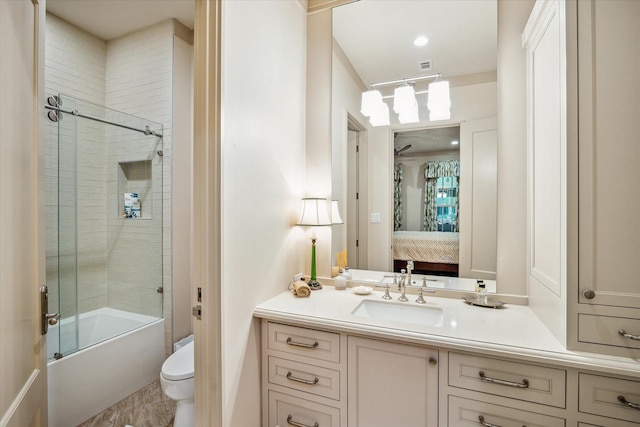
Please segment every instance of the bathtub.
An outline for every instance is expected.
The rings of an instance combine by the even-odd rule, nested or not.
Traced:
[[[164,358],[164,320],[110,308],[102,308],[79,316],[80,327],[77,339],[81,350],[48,363],[48,403],[49,427],[65,427],[76,426],[104,410],[143,387],[158,379]],[[60,322],[72,321],[76,319],[64,319]],[[72,328],[63,328],[63,334]],[[57,346],[55,341],[50,345]]]

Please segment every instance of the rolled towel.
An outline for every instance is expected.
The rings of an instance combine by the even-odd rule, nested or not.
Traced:
[[[304,281],[300,280],[293,283],[293,291],[296,296],[301,297],[307,297],[310,295],[311,291],[310,287]]]

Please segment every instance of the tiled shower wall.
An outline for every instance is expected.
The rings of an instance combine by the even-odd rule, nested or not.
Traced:
[[[117,144],[117,137],[106,144],[97,142],[114,135],[112,130],[100,125],[83,127],[83,143],[77,145],[77,167],[91,171],[90,176],[108,176],[110,183],[86,180],[78,183],[78,194],[60,194],[62,207],[66,198],[78,198],[78,309],[83,312],[106,306],[165,317],[167,349],[172,341],[171,278],[172,90],[172,69],[174,33],[180,24],[174,21],[167,21],[107,42],[103,41],[48,13],[46,33],[45,85],[47,93],[63,93],[136,116],[150,119],[163,125],[162,157],[147,146],[144,153],[127,151],[126,145]],[[153,220],[123,220],[118,218],[117,195],[112,191],[117,182],[118,162],[144,160],[163,163],[162,184],[153,181],[154,200],[142,206],[143,216],[153,214]],[[47,198],[47,274],[52,304],[56,304],[58,256],[73,257],[72,247],[61,247],[58,254],[58,219],[65,215],[58,215],[58,162],[71,164],[70,159],[59,159],[56,145],[50,143],[47,148],[46,184]],[[147,243],[162,244],[162,270],[144,267],[145,263],[125,262],[145,256],[145,247]],[[162,232],[152,232],[151,223],[158,220],[161,209],[163,218]],[[57,127],[48,123],[49,141],[53,141]],[[157,291],[160,282],[164,288],[164,298]],[[163,314],[152,310],[158,308],[163,299]],[[128,240],[121,237],[126,232],[132,237]],[[89,134],[95,130],[95,138]]]
[[[154,207],[142,205],[142,214],[153,214],[153,223],[161,213],[163,217],[163,230],[147,225],[145,221],[124,221],[114,218],[109,219],[107,228],[110,241],[115,243],[111,250],[112,256],[107,266],[109,281],[108,303],[110,307],[128,310],[139,308],[143,314],[154,314],[147,311],[151,307],[158,307],[163,298],[156,290],[163,283],[166,342],[171,342],[170,327],[172,323],[171,298],[171,234],[172,132],[172,73],[174,20],[161,23],[110,41],[107,45],[106,102],[109,107],[135,116],[148,118],[163,124],[162,158],[153,151],[135,153],[135,158],[125,158],[132,154],[126,144],[116,144],[116,149],[109,153],[110,173],[116,173],[117,161],[150,159],[154,165],[161,161],[163,169],[162,181],[153,183],[153,192],[163,189],[164,198],[160,192],[154,195]],[[156,271],[140,251],[146,244],[159,244],[163,255],[162,271]],[[126,230],[135,233],[135,239],[117,239]],[[147,269],[140,269],[144,264],[148,265]]]

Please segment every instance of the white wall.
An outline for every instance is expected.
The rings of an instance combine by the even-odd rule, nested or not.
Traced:
[[[305,135],[306,9],[300,1],[232,1],[224,3],[223,14],[222,105],[222,239],[223,375],[222,382],[224,401],[223,426],[256,426],[260,424],[260,342],[259,323],[251,317],[257,304],[285,290],[294,274],[302,271],[310,245],[302,229],[294,226],[305,187]]]
[[[496,279],[499,292],[517,295],[527,295],[526,276],[526,248],[527,186],[526,117],[525,51],[522,47],[521,35],[535,0],[510,1],[506,0],[498,0],[498,68],[499,72],[498,91],[498,173],[497,272]]]

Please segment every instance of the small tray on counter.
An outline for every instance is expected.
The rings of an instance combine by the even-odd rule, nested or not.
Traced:
[[[482,301],[475,296],[465,296],[461,298],[467,303],[471,305],[492,308],[499,308],[503,306],[504,302],[496,300],[488,299],[486,301]]]

